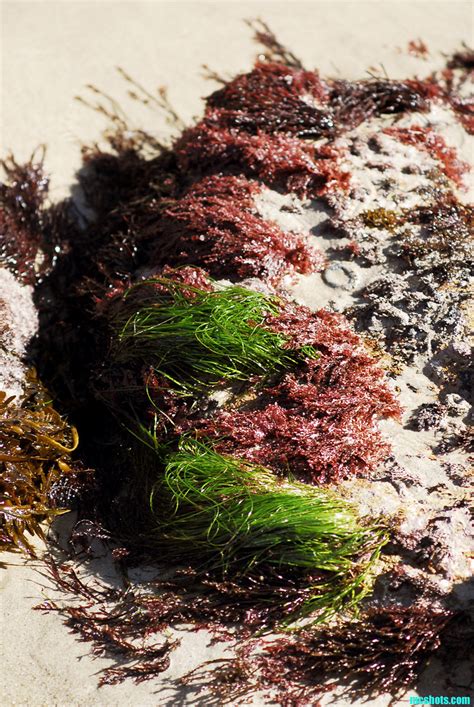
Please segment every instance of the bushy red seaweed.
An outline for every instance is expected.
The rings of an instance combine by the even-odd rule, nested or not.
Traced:
[[[340,129],[352,129],[364,121],[385,114],[390,115],[417,112],[426,112],[429,107],[429,103],[418,86],[407,81],[398,81],[386,79],[372,79],[353,82],[344,80],[339,80],[332,82],[329,101],[336,123]]]
[[[303,198],[320,195],[335,188],[347,189],[349,182],[349,174],[340,167],[336,149],[321,154],[316,147],[290,135],[259,133],[252,135],[222,126],[218,113],[214,111],[210,113],[196,126],[185,131],[175,145],[175,150],[179,168],[184,173],[191,173],[197,177],[221,171],[243,174],[250,178],[258,178],[268,186],[286,192],[292,192]]]
[[[68,216],[69,206],[67,202],[50,207],[46,205],[49,186],[49,180],[44,174],[42,156],[36,160],[33,155],[31,160],[23,165],[19,164],[11,157],[0,163],[6,175],[4,182],[0,183],[0,262],[11,270],[18,279],[27,284],[32,284],[45,275],[54,263],[55,256],[61,247],[59,234],[66,234],[71,221]]]
[[[166,206],[156,228],[158,233],[156,249],[150,260],[151,266],[192,264],[203,267],[215,278],[226,278],[232,281],[241,280],[247,277],[260,277],[275,283],[286,272],[308,273],[322,269],[325,257],[308,243],[302,234],[284,232],[275,224],[262,218],[257,211],[252,197],[261,190],[260,185],[240,177],[216,175],[198,181],[179,199]]]
[[[314,313],[302,307],[294,307],[283,311],[281,316],[272,320],[271,327],[288,335],[292,346],[312,345],[320,353],[317,360],[309,360],[295,371],[287,372],[276,385],[262,389],[253,404],[244,404],[241,409],[225,410],[198,426],[207,435],[219,440],[218,447],[226,452],[237,453],[255,463],[264,463],[281,472],[287,470],[320,483],[335,481],[353,474],[366,473],[387,455],[388,447],[382,441],[377,421],[380,417],[397,416],[400,411],[399,406],[383,379],[383,373],[371,357],[361,347],[359,338],[351,332],[342,317],[323,310]]]

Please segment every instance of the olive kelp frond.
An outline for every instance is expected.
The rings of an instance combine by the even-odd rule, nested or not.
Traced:
[[[7,397],[4,392],[0,392],[0,549],[25,551],[34,556],[34,548],[26,535],[44,537],[42,521],[50,521],[63,512],[64,489],[67,478],[73,486],[80,468],[70,459],[78,444],[78,435],[48,402],[36,399],[17,402],[14,397]]]

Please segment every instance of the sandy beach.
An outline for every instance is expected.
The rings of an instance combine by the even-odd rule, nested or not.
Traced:
[[[186,125],[203,112],[202,100],[216,85],[204,77],[203,64],[227,77],[250,69],[258,50],[244,19],[259,17],[267,22],[281,41],[295,52],[309,69],[317,67],[323,76],[364,78],[370,70],[383,71],[392,78],[426,74],[443,66],[444,55],[472,41],[472,5],[467,2],[271,2],[127,2],[103,1],[22,2],[18,0],[1,2],[2,45],[1,120],[1,155],[12,152],[19,161],[27,159],[40,144],[46,145],[45,169],[51,174],[51,200],[60,199],[74,190],[75,171],[80,167],[80,145],[98,140],[105,126],[103,118],[75,100],[75,96],[91,97],[86,85],[92,84],[117,100],[132,123],[165,138],[171,131],[163,118],[130,100],[123,79],[115,68],[121,67],[147,87],[167,86],[170,102]],[[90,656],[88,645],[77,641],[56,614],[32,611],[32,607],[53,595],[40,563],[24,563],[20,555],[4,554],[0,557],[1,683],[2,705],[77,707],[210,704],[205,692],[198,696],[174,689],[173,681],[201,661],[222,655],[222,646],[208,646],[206,633],[181,632],[182,646],[172,657],[171,668],[158,679],[138,685],[131,682],[97,688],[97,673],[112,661]],[[418,464],[412,458],[426,447],[428,437],[419,444],[413,437],[403,436],[395,423],[387,423],[384,431],[408,466]],[[324,306],[334,293],[318,277],[319,286],[314,281],[299,284],[295,293],[303,302]],[[408,54],[408,41],[421,38],[426,43],[430,55],[424,59]],[[113,568],[106,559],[97,561],[93,568],[104,581],[117,581]],[[451,142],[471,161],[472,147],[460,133],[453,133]],[[434,398],[434,393],[424,392],[418,400],[406,387],[404,403],[412,407]],[[350,705],[346,697],[327,695],[321,704]],[[370,702],[378,707],[389,705],[390,695]],[[425,677],[425,686],[431,685],[436,666]],[[263,696],[255,695],[250,704],[264,705]],[[410,692],[396,706],[406,705]],[[72,522],[63,517],[58,526]]]

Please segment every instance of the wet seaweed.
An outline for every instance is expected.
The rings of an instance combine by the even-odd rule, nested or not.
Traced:
[[[4,180],[0,184],[0,263],[7,268],[23,283],[34,284],[46,276],[51,270],[64,246],[63,239],[73,221],[70,204],[67,200],[57,205],[48,205],[47,201],[49,182],[43,169],[44,149],[32,155],[31,160],[24,164],[18,164],[12,155],[1,161],[0,165],[5,175]]]
[[[319,270],[324,266],[324,256],[312,246],[302,234],[284,232],[276,225],[260,217],[256,209],[253,197],[262,190],[258,182],[251,182],[240,177],[215,175],[196,182],[180,199],[166,205],[158,222],[154,225],[155,231],[153,236],[154,250],[149,260],[151,267],[191,265],[205,268],[212,277],[229,279],[234,282],[249,277],[260,277],[276,285],[286,273],[307,273]]]
[[[70,427],[51,405],[44,390],[36,382],[30,383],[30,391],[24,400],[18,401],[0,392],[0,488],[1,492],[0,509],[0,549],[23,550],[32,556],[36,553],[27,535],[44,538],[43,522],[52,520],[71,506],[92,482],[91,472],[72,460],[71,455],[78,445],[78,436],[74,427]]]
[[[458,618],[449,610],[417,604],[410,607],[397,606],[368,609],[358,620],[300,632],[294,637],[284,637],[272,642],[251,642],[237,649],[237,657],[206,664],[184,677],[184,684],[209,689],[224,703],[231,703],[237,697],[259,690],[270,690],[274,701],[286,707],[304,704],[315,704],[324,693],[336,687],[335,678],[349,689],[353,696],[372,697],[389,692],[394,697],[401,694],[406,688],[414,686],[418,675],[429,659],[445,645],[452,644],[453,631]]]
[[[48,599],[36,609],[61,613],[69,627],[84,640],[92,642],[96,654],[116,658],[115,666],[102,670],[101,684],[116,684],[130,678],[139,681],[153,679],[167,667],[171,653],[179,643],[166,630],[174,626],[194,626],[195,630],[206,629],[214,635],[214,640],[230,642],[235,652],[234,656],[205,663],[181,678],[189,693],[198,696],[205,692],[207,700],[220,704],[232,703],[257,691],[263,691],[267,698],[285,707],[316,702],[324,693],[339,686],[354,696],[363,697],[385,694],[400,695],[407,687],[414,687],[421,671],[433,656],[442,659],[444,666],[455,665],[468,658],[473,634],[472,616],[443,607],[423,588],[424,598],[409,606],[392,605],[367,607],[358,616],[275,636],[275,617],[269,623],[268,594],[278,587],[282,597],[291,597],[291,584],[285,588],[277,571],[275,578],[268,574],[266,586],[255,587],[244,579],[236,583],[201,577],[197,582],[195,570],[182,569],[172,578],[132,584],[123,589],[83,581],[71,563],[58,564],[49,560],[48,575],[54,586],[61,591],[61,601]],[[272,634],[262,635],[262,628],[272,628]],[[75,598],[73,604],[66,600],[67,596]],[[156,642],[156,633],[163,638]],[[196,590],[200,599],[196,602]]]
[[[383,372],[363,348],[358,337],[352,334],[342,318],[324,311],[314,313],[303,307],[240,287],[228,287],[214,291],[204,290],[177,282],[173,273],[167,278],[158,278],[137,284],[123,297],[110,302],[109,320],[116,334],[109,366],[101,372],[98,389],[111,405],[120,405],[120,390],[135,407],[135,413],[144,425],[152,424],[154,434],[161,439],[193,430],[215,439],[222,452],[244,456],[250,462],[267,465],[282,475],[289,469],[301,478],[321,483],[363,473],[374,467],[388,453],[378,431],[377,418],[399,415],[399,407],[383,378]],[[240,380],[241,389],[227,391],[228,402],[221,408],[201,396]]]
[[[387,79],[372,78],[364,81],[351,82],[343,80],[334,81],[331,87],[329,101],[337,123],[347,129],[351,129],[363,122],[382,115],[395,115],[416,112],[428,112],[429,104],[426,97],[417,85],[408,81],[398,81]]]
[[[329,135],[334,132],[334,125],[331,114],[323,107],[327,100],[327,90],[316,72],[293,69],[281,64],[264,62],[256,64],[251,72],[238,76],[206,99],[209,112],[217,110],[219,124],[228,129],[236,129],[255,135],[261,131],[275,133],[281,132],[303,138],[317,138]]]
[[[288,193],[293,193],[302,198],[319,196],[337,188],[347,190],[349,183],[349,173],[340,166],[340,156],[338,151],[330,146],[318,147],[291,135],[263,133],[253,135],[230,129],[221,125],[219,114],[215,112],[208,112],[207,116],[197,126],[187,129],[175,144],[174,149],[179,169],[184,174],[192,175],[195,179],[215,173],[223,172],[233,174],[242,174],[249,178],[258,178],[269,187]]]
[[[319,622],[345,607],[355,606],[368,591],[368,573],[386,539],[382,528],[365,526],[358,521],[355,510],[329,490],[317,489],[292,481],[284,482],[275,478],[269,470],[251,465],[239,459],[218,454],[207,442],[181,438],[178,451],[165,457],[163,478],[155,483],[149,498],[157,529],[146,538],[161,557],[221,572],[224,578],[253,576],[255,581],[262,582],[266,565],[275,566],[283,576],[288,569],[304,570],[310,573],[309,579],[302,574],[301,583],[306,595],[296,613],[288,606],[282,607],[287,617],[284,622],[292,623],[296,618],[316,613]]]

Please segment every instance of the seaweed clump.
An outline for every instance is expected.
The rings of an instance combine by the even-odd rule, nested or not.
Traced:
[[[229,279],[233,281],[258,276],[276,284],[286,272],[310,273],[321,269],[324,263],[324,256],[308,243],[301,234],[284,232],[275,224],[265,220],[257,214],[253,197],[262,189],[257,182],[251,182],[241,177],[214,175],[194,183],[180,199],[166,205],[161,217],[154,227],[153,243],[158,242],[150,259],[152,266],[191,264],[205,268],[212,277]]]
[[[444,665],[456,665],[468,658],[473,636],[472,618],[465,613],[430,605],[430,595],[411,606],[390,605],[385,607],[373,606],[362,611],[356,618],[341,620],[328,626],[314,625],[278,637],[262,635],[262,628],[273,628],[274,621],[269,623],[268,597],[272,590],[288,601],[299,581],[285,583],[278,571],[266,577],[266,586],[249,583],[243,577],[237,582],[224,582],[204,576],[197,583],[195,570],[183,569],[170,579],[129,585],[125,591],[97,583],[86,585],[70,564],[49,561],[49,574],[55,586],[63,592],[76,598],[74,605],[48,601],[38,606],[38,610],[57,611],[65,616],[66,624],[84,640],[92,642],[94,654],[120,657],[120,664],[102,670],[100,684],[116,684],[128,679],[140,682],[154,678],[168,668],[171,654],[180,642],[167,637],[155,643],[154,636],[178,624],[209,630],[216,640],[232,641],[235,656],[206,662],[180,679],[189,693],[199,695],[205,691],[207,700],[215,699],[216,704],[227,704],[258,691],[265,691],[275,703],[284,707],[316,703],[324,693],[342,685],[355,696],[364,697],[389,693],[395,696],[415,685],[421,671],[432,657],[442,658]]]
[[[18,402],[0,392],[0,549],[20,549],[34,556],[33,548],[26,534],[44,537],[41,525],[42,521],[50,521],[73,503],[92,484],[92,473],[70,458],[77,446],[78,438],[75,428],[69,426],[48,402],[45,392],[36,381],[34,387],[23,401]]]
[[[251,72],[240,75],[209,96],[206,102],[209,110],[218,109],[219,124],[227,128],[235,128],[254,135],[261,131],[273,133],[282,132],[302,138],[317,138],[329,135],[334,132],[334,125],[331,114],[325,108],[328,91],[316,72],[286,66],[280,63],[258,62]]]
[[[415,684],[420,671],[431,657],[455,646],[457,657],[461,655],[460,641],[453,643],[453,634],[458,628],[458,618],[451,611],[439,608],[435,610],[422,604],[416,604],[410,607],[395,606],[370,608],[354,621],[299,631],[294,637],[283,637],[271,642],[251,641],[236,649],[236,658],[219,660],[202,666],[185,676],[183,682],[197,690],[206,688],[222,701],[230,703],[235,699],[256,690],[272,690],[272,699],[281,705],[318,704],[317,700],[326,692],[335,688],[336,684],[349,685],[353,696],[365,697],[388,693],[395,697]],[[468,620],[472,635],[472,622],[465,616]],[[327,682],[333,678],[338,682]]]
[[[350,174],[340,164],[340,151],[330,145],[317,146],[285,133],[261,133],[250,135],[242,131],[232,130],[221,126],[217,116],[210,112],[197,126],[185,130],[174,146],[178,167],[182,173],[193,175],[195,179],[217,172],[224,172],[234,174],[242,174],[249,178],[257,178],[269,187],[288,193],[293,193],[302,198],[319,196],[336,189],[348,190]]]
[[[228,578],[250,577],[255,585],[265,582],[265,567],[275,567],[281,575],[292,570],[299,579],[302,601],[296,606],[282,597],[285,623],[291,623],[298,617],[316,613],[318,622],[343,608],[356,605],[368,591],[368,572],[385,541],[381,527],[364,527],[358,520],[355,510],[331,492],[295,482],[282,482],[264,467],[256,467],[236,458],[219,454],[207,443],[182,437],[178,451],[165,456],[163,478],[156,481],[152,489],[150,503],[156,526],[145,539],[162,558],[171,558],[173,562],[189,562]]]
[[[6,177],[0,184],[0,262],[11,271],[20,282],[27,284],[35,284],[51,270],[62,247],[61,234],[65,234],[70,223],[69,206],[67,202],[48,207],[46,203],[49,184],[49,180],[44,174],[42,157],[37,158],[33,155],[28,163],[20,165],[11,157],[0,162]]]
[[[397,212],[380,207],[375,209],[368,210],[362,213],[361,216],[366,226],[371,228],[384,229],[393,232],[398,225],[400,225],[400,216]]]
[[[342,80],[334,81],[331,86],[329,101],[337,124],[347,130],[357,127],[360,123],[382,115],[394,115],[415,112],[427,112],[429,108],[429,102],[421,89],[415,82],[373,78],[368,80],[353,82]]]

